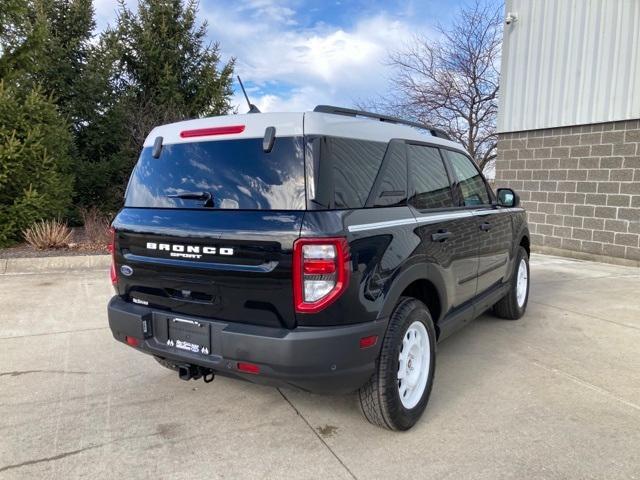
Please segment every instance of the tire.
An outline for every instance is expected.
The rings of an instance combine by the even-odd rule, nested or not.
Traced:
[[[516,257],[515,268],[510,287],[506,295],[498,302],[493,307],[494,313],[501,318],[511,320],[516,320],[522,317],[525,313],[529,297],[530,281],[529,256],[524,248],[520,246]],[[527,283],[523,287],[522,283],[523,281]],[[519,295],[519,284],[521,289]]]
[[[418,421],[426,407],[432,388],[435,369],[436,338],[434,325],[429,311],[423,303],[414,298],[402,297],[391,315],[388,328],[384,338],[375,373],[370,379],[358,392],[358,396],[360,407],[366,419],[372,424],[392,430],[408,430]],[[400,391],[404,387],[403,401]],[[404,378],[398,378],[402,371]],[[401,354],[404,359],[401,363]]]

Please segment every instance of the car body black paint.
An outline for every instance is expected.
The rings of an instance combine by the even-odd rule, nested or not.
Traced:
[[[415,282],[425,282],[432,287],[441,311],[433,315],[441,340],[499,300],[513,278],[515,253],[520,242],[529,238],[524,211],[519,208],[507,209],[497,206],[493,193],[480,174],[491,201],[482,205],[464,205],[462,191],[447,159],[446,146],[395,139],[388,143],[398,149],[409,143],[439,149],[450,183],[451,207],[419,210],[406,202],[415,190],[410,174],[396,204],[375,207],[377,194],[361,199],[365,208],[334,208],[333,184],[318,203],[306,199],[306,208],[279,210],[265,208],[264,195],[254,201],[258,209],[207,209],[175,204],[166,208],[124,207],[113,222],[116,233],[115,263],[133,268],[131,277],[120,276],[116,288],[117,294],[108,309],[111,328],[116,340],[125,341],[125,335],[141,335],[143,321],[152,325],[171,315],[208,322],[212,333],[212,352],[208,358],[176,350],[159,343],[154,336],[144,336],[140,351],[212,369],[258,382],[290,385],[317,392],[357,390],[372,373],[380,345],[361,351],[356,340],[368,334],[384,335],[387,319],[403,293]],[[302,237],[346,237],[350,251],[350,282],[345,292],[323,311],[311,314],[295,312],[292,291],[292,253],[295,240]],[[146,242],[233,249],[232,256],[214,255],[186,259],[146,248]],[[306,194],[311,182],[332,172],[308,157],[327,139],[317,137],[298,142],[305,155]],[[253,361],[261,366],[261,375],[250,376],[235,370],[235,361]],[[377,175],[371,189],[383,191],[383,182]],[[385,155],[378,172],[384,172],[391,156]],[[434,240],[442,232],[450,233],[444,241]]]

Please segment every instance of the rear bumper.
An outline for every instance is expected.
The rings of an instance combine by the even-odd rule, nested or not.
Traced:
[[[165,311],[129,303],[116,296],[111,299],[108,306],[109,325],[116,341],[126,342],[126,335],[140,340],[140,345],[136,348],[145,353],[161,357],[177,363],[190,364],[213,369],[218,374],[237,377],[257,383],[278,386],[290,386],[317,393],[345,393],[353,391],[362,386],[373,374],[388,321],[377,321],[345,326],[323,327],[300,327],[291,330],[211,320],[180,315],[181,317],[209,324],[211,333],[211,351],[209,355],[178,350],[157,339],[154,335],[171,314]],[[249,362],[260,366],[260,374],[249,374],[238,371],[236,362]],[[378,334],[378,342],[374,346],[364,349],[359,348],[360,338]]]

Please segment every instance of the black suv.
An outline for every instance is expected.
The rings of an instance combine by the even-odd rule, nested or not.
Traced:
[[[512,189],[498,189],[497,198],[465,150],[435,129],[385,116],[321,105],[312,112],[234,115],[187,121],[155,128],[149,136],[129,182],[124,206],[113,222],[111,279],[117,293],[108,305],[109,325],[116,339],[156,358],[163,366],[178,371],[180,378],[212,380],[216,373],[256,382],[322,393],[357,392],[367,420],[388,429],[409,429],[425,410],[434,377],[436,343],[490,308],[507,320],[522,317],[527,304],[529,280],[529,235],[524,211]]]

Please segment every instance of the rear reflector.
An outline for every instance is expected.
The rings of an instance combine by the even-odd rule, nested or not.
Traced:
[[[111,254],[112,260],[111,258],[110,277],[111,282],[114,287],[116,286],[118,281],[118,277],[115,262],[115,257],[116,249],[115,245],[116,237],[116,232],[114,228],[110,228],[111,241],[108,245],[108,250]]]
[[[362,337],[359,342],[359,345],[361,349],[365,349],[376,345],[378,339],[378,335],[371,335],[373,336]]]
[[[260,373],[260,367],[257,365],[251,363],[245,362],[237,362],[237,369],[245,373],[256,374]]]
[[[140,343],[138,339],[134,337],[132,337],[126,336],[125,339],[126,339],[126,343],[130,346],[135,347],[139,346]]]
[[[206,136],[234,134],[242,133],[245,129],[245,125],[236,125],[232,126],[214,127],[208,128],[189,130],[185,130],[180,132],[180,138],[188,138]]]

